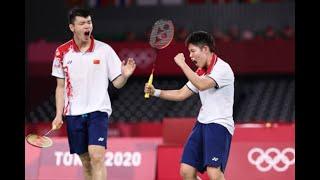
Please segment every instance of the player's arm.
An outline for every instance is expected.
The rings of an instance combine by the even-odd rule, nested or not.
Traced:
[[[118,76],[115,80],[112,81],[113,86],[117,88],[118,89],[122,88],[126,83],[128,78],[129,77],[126,77],[122,75]]]
[[[57,78],[57,84],[55,93],[56,107],[56,114],[55,118],[52,123],[52,125],[58,128],[60,128],[61,127],[63,123],[62,119],[64,106],[64,92],[65,80],[62,78]]]
[[[176,63],[181,69],[184,73],[188,79],[198,90],[202,91],[217,86],[216,82],[211,78],[207,76],[198,76],[185,62],[184,54],[180,53],[175,57],[175,61]]]
[[[215,87],[217,86],[216,82],[211,78],[207,76],[199,76],[194,72],[192,70],[188,65],[181,67],[182,70],[188,79],[198,90],[202,91],[210,88]]]
[[[192,95],[193,93],[186,85],[181,88],[182,89],[176,90],[165,90],[155,89],[153,85],[149,85],[146,82],[144,92],[147,93],[151,94],[150,95],[159,97],[162,99],[174,101],[182,101],[186,99]]]
[[[61,116],[61,118],[63,114],[64,102],[64,89],[65,83],[64,79],[60,78],[57,78],[57,84],[55,93],[56,107],[56,116]]]
[[[112,81],[113,86],[119,89],[123,87],[126,83],[128,79],[133,73],[136,67],[135,61],[131,58],[128,58],[128,62],[122,61],[121,68],[121,75],[116,78],[116,79]]]

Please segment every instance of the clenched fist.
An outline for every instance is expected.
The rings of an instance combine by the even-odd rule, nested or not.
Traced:
[[[185,62],[185,58],[183,53],[178,53],[174,58],[175,63],[180,67],[186,64]]]

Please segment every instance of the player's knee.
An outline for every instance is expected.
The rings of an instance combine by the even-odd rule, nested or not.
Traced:
[[[181,167],[180,170],[180,176],[184,179],[195,179],[196,177],[196,173],[189,169],[190,168]]]
[[[103,165],[104,161],[104,154],[100,153],[90,153],[90,157],[91,163],[92,166]]]
[[[212,168],[207,168],[207,173],[209,177],[210,180],[223,180],[224,178],[224,176],[220,169],[221,168],[214,168],[210,167]]]

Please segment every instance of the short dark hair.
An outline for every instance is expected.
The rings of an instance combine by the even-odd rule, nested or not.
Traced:
[[[71,9],[69,13],[69,17],[68,18],[69,24],[73,24],[75,20],[76,16],[84,17],[85,18],[89,16],[91,16],[91,14],[89,10],[82,8],[76,7],[72,9]]]
[[[214,52],[215,48],[215,43],[214,39],[212,35],[204,31],[195,31],[188,35],[188,36],[185,41],[185,45],[188,46],[190,43],[197,46],[202,47],[206,45],[208,46],[211,52]]]

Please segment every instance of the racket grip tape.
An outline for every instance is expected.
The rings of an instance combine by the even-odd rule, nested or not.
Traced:
[[[148,84],[148,85],[152,85],[153,79],[153,73],[151,73],[149,77]],[[146,98],[146,99],[150,97],[150,94],[149,93],[145,93],[144,97]]]

